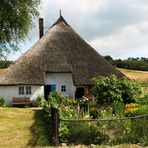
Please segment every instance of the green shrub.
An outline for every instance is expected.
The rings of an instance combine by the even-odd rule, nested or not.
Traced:
[[[88,112],[89,110],[89,99],[85,97],[84,97],[80,99],[79,102],[80,107],[84,112]]]
[[[94,123],[79,122],[75,123],[69,122],[70,123],[66,123],[68,124],[64,126],[61,126],[62,130],[61,128],[60,133],[61,131],[60,136],[60,141],[70,144],[83,144],[87,145],[94,144],[102,144],[106,142],[108,142],[109,139],[107,135],[102,133],[103,132],[100,132],[97,126],[98,125],[92,124]],[[66,139],[66,140],[64,139],[65,137]]]
[[[90,117],[93,119],[97,119],[99,117],[100,113],[98,109],[96,108],[91,108],[90,111]]]
[[[113,110],[112,113],[118,116],[123,117],[124,116],[125,108],[125,104],[123,102],[117,101],[112,103],[111,102],[111,106]]]
[[[5,97],[1,96],[0,97],[0,107],[6,107],[7,106],[7,102]]]
[[[45,100],[44,96],[40,95],[38,96],[37,96],[36,100],[33,100],[32,102],[32,106],[37,107],[42,107],[46,104],[46,100]]]
[[[136,103],[143,105],[148,105],[148,94],[147,94],[143,97],[136,98],[134,99]]]
[[[124,78],[120,79],[116,77],[118,76],[112,75],[110,77],[106,77],[100,76],[96,78],[93,79],[94,87],[93,85],[93,90],[95,97],[96,95],[96,100],[98,104],[111,104],[113,102],[120,101],[125,103],[129,103],[134,101],[134,98],[138,97],[141,93],[141,88],[139,84],[134,81],[127,79],[129,78]]]
[[[141,118],[137,119],[132,119],[130,123],[130,125],[129,123],[127,127],[126,125],[123,129],[121,128],[120,127],[121,131],[116,134],[116,138],[110,143],[117,144],[130,143],[134,144],[138,144],[146,146],[148,145],[148,127],[147,120],[148,119],[144,118],[139,119]],[[122,123],[123,125],[123,122]]]
[[[61,93],[55,92],[51,92],[48,97],[47,103],[49,103],[47,104],[56,108],[61,105],[63,104],[61,103],[63,103],[65,99],[62,95]]]

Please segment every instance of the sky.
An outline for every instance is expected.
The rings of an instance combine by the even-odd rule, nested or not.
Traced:
[[[108,55],[112,56],[115,59],[126,59],[130,57],[148,57],[148,0],[41,0],[41,3],[39,7],[40,17],[44,17],[44,27],[46,32],[49,28],[59,17],[59,11],[61,8],[62,15],[71,27],[86,41],[96,50],[103,56]],[[12,54],[8,56],[8,59],[13,60],[17,59],[21,54],[25,52],[36,43],[39,38],[38,23],[38,19],[36,19],[32,22],[34,23],[27,36],[24,42],[23,41],[20,45],[21,52],[17,52]]]

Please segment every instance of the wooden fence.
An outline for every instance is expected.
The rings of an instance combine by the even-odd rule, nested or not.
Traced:
[[[126,117],[111,119],[60,119],[59,110],[53,107],[51,109],[51,118],[52,128],[51,126],[52,132],[52,140],[54,145],[57,146],[59,145],[59,128],[60,122],[64,121],[65,122],[105,122],[112,121],[123,120],[134,119],[143,118],[147,118],[148,116],[148,114],[143,115],[139,116],[130,117]]]

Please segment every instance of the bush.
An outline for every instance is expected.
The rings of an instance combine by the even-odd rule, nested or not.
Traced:
[[[83,144],[87,145],[94,144],[102,144],[106,142],[108,142],[109,139],[107,135],[100,132],[97,126],[97,125],[90,123],[91,124],[84,122],[80,122],[74,123],[70,122],[65,124],[64,125],[63,127],[63,123],[60,130],[60,141],[63,142],[70,144]]]
[[[0,96],[0,107],[6,107],[7,106],[7,102],[5,98],[6,97]]]
[[[141,88],[139,84],[134,81],[127,79],[129,78],[124,78],[120,79],[116,77],[118,76],[112,75],[110,77],[106,77],[100,76],[96,78],[93,79],[93,85],[94,83],[93,90],[95,97],[96,95],[96,100],[98,104],[111,104],[113,102],[120,101],[126,103],[134,102],[134,98],[138,97],[141,93]]]
[[[52,107],[58,108],[58,106],[62,105],[62,102],[64,102],[65,98],[62,96],[63,95],[57,92],[51,92],[48,97],[47,104],[50,106],[54,106]]]
[[[32,106],[37,107],[42,107],[46,104],[46,100],[45,100],[44,96],[40,95],[38,96],[37,96],[36,100],[33,100],[32,102]]]
[[[143,105],[148,105],[148,95],[147,93],[144,97],[136,98],[134,99],[136,103]]]
[[[130,123],[131,124],[126,125],[123,129],[121,128],[120,132],[117,133],[115,139],[110,143],[115,144],[120,144],[127,143],[138,144],[146,146],[148,145],[148,127],[147,120],[148,119],[144,118],[139,119],[141,118],[137,119],[132,119]]]

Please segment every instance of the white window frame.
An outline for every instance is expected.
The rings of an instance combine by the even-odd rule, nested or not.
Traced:
[[[20,95],[24,95],[25,93],[25,87],[23,86],[19,86],[18,89],[18,94]]]
[[[21,95],[31,95],[32,93],[32,87],[30,86],[18,86],[18,94]]]
[[[32,93],[32,91],[31,86],[27,86],[25,87],[26,89],[26,95],[31,95]]]

